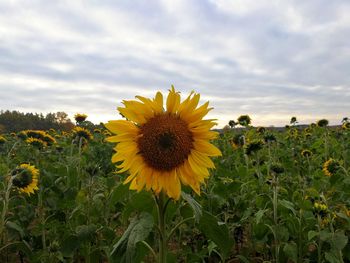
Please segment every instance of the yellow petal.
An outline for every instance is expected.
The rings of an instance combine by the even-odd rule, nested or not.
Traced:
[[[142,124],[146,122],[146,118],[141,114],[136,112],[133,110],[127,108],[117,107],[118,111],[126,118],[131,121],[140,124]]]
[[[193,158],[196,162],[197,163],[204,167],[209,168],[215,168],[215,166],[211,159],[206,155],[202,153],[192,149],[191,154]]]
[[[128,133],[136,135],[138,132],[138,128],[132,123],[128,121],[122,120],[113,120],[103,125],[108,129],[108,130],[115,134],[126,133]]]
[[[194,140],[193,145],[195,150],[199,151],[200,152],[208,155],[209,156],[220,156],[222,155],[220,150],[216,147],[208,142],[209,141],[201,140]]]
[[[167,112],[172,113],[176,113],[177,110],[179,106],[180,102],[180,96],[178,92],[175,92],[175,90],[173,86],[172,87],[172,88],[168,95],[166,104],[167,106]]]

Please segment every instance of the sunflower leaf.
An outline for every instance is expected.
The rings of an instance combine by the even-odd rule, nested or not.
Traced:
[[[226,224],[218,222],[216,217],[209,213],[205,211],[204,211],[202,216],[199,222],[199,228],[202,233],[209,239],[213,241],[220,249],[224,258],[229,255],[232,245],[233,245],[233,241],[230,236],[228,228]]]
[[[128,227],[122,236],[118,241],[113,247],[111,254],[111,258],[115,261],[112,262],[135,262],[135,258],[138,256],[136,247],[139,242],[143,241],[147,238],[153,227],[154,223],[153,217],[150,213],[142,212],[141,214],[133,218],[130,223]]]
[[[202,208],[200,204],[190,195],[184,192],[181,192],[181,195],[184,200],[189,204],[193,211],[195,218],[196,222],[198,223],[202,215]]]

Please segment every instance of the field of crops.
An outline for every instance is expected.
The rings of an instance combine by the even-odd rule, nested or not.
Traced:
[[[14,134],[3,134],[0,138],[0,262],[158,262],[158,253],[164,253],[168,262],[350,262],[350,245],[348,241],[350,230],[350,136],[349,124],[345,118],[341,127],[328,127],[326,120],[300,129],[292,119],[290,126],[281,130],[256,127],[243,122],[244,128],[226,127],[213,142],[220,150],[223,155],[212,158],[216,169],[210,169],[210,175],[201,186],[199,196],[190,187],[182,185],[180,198],[170,198],[162,193],[157,195],[152,189],[130,190],[128,184],[123,184],[129,172],[120,173],[111,160],[116,144],[104,141],[111,134],[103,127],[89,131],[84,128],[84,121],[79,121],[76,128],[70,133],[52,130],[44,131],[25,131]],[[157,214],[161,200],[164,214],[164,221]]]

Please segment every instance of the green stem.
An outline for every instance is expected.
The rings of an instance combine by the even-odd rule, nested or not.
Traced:
[[[274,174],[273,179],[273,217],[275,228],[276,229],[277,229],[278,223],[277,207],[278,205],[278,180],[277,176],[273,173]],[[275,262],[278,263],[279,261],[279,241],[276,233],[275,238]]]
[[[10,192],[12,185],[12,178],[11,176],[8,182],[6,190],[5,195],[3,202],[3,207],[1,215],[0,233],[0,239],[2,245],[2,236],[5,226],[6,217],[8,206],[10,194]]]
[[[184,219],[181,221],[172,229],[167,238],[167,241],[169,241],[172,236],[179,227],[183,224],[191,220],[195,219],[195,217],[190,217],[185,219]]]
[[[167,239],[166,234],[165,217],[166,207],[165,200],[165,196],[164,192],[161,192],[158,198],[156,198],[157,203],[158,217],[158,223],[160,232],[159,241],[159,263],[166,263],[167,249]]]
[[[318,227],[318,242],[317,246],[318,256],[318,263],[321,263],[322,262],[321,253],[322,245],[322,241],[320,236],[321,230],[321,219],[319,215],[317,215]]]
[[[141,243],[150,251],[156,261],[158,260],[157,256],[155,252],[152,248],[146,241],[142,241]]]
[[[45,221],[46,223],[43,204],[42,190],[43,191],[42,187],[41,186],[39,191],[38,198],[38,202],[39,208],[40,218],[42,226],[42,243],[43,249],[45,252],[46,248],[46,240],[45,225]]]

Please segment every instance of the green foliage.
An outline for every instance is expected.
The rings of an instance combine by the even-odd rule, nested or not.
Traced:
[[[167,257],[169,262],[249,262],[316,262],[350,262],[350,246],[348,238],[350,231],[350,139],[348,130],[314,126],[305,131],[295,124],[287,130],[266,129],[263,133],[249,125],[242,129],[233,128],[223,133],[214,143],[222,150],[222,157],[213,159],[216,167],[201,189],[201,196],[197,196],[184,185],[180,200],[168,202],[165,217],[169,248]],[[155,204],[154,193],[145,191],[138,192],[129,190],[129,186],[122,183],[129,174],[117,174],[115,166],[111,161],[114,145],[106,143],[103,131],[95,132],[92,140],[83,145],[75,144],[71,135],[60,132],[47,131],[56,138],[57,143],[38,149],[27,144],[22,140],[9,134],[2,134],[6,140],[0,147],[0,216],[5,210],[0,231],[0,262],[103,262],[154,262],[158,252],[157,210]],[[40,169],[39,190],[30,196],[19,192],[14,186],[7,191],[8,179],[13,169],[21,163],[29,163]],[[322,169],[325,162],[331,158],[339,162],[339,167],[330,178]],[[2,117],[12,115],[25,124],[24,118],[36,118],[45,120],[45,116],[23,117],[20,113],[0,113],[0,123],[9,128]],[[40,126],[20,126],[15,120],[11,129],[15,131]],[[247,151],[249,142],[259,142],[259,149]],[[48,120],[65,121],[65,116],[49,115]],[[307,148],[312,154],[305,156],[300,153]],[[86,122],[81,125],[90,128],[90,123]],[[235,144],[235,138],[240,138],[240,142]]]

